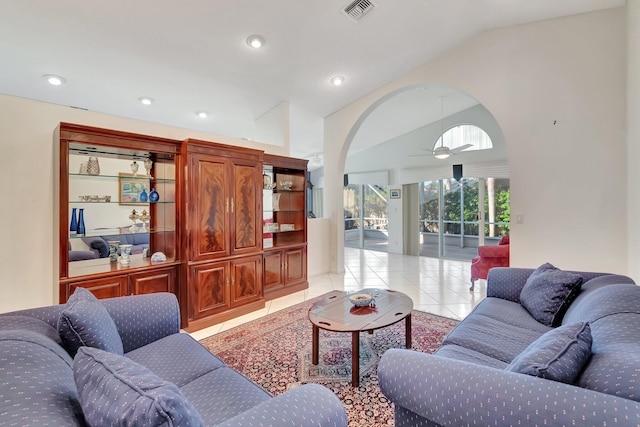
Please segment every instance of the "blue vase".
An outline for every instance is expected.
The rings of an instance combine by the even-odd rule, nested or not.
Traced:
[[[150,192],[148,196],[149,200],[151,203],[155,203],[158,202],[160,197],[158,193],[155,189],[156,188],[152,188],[152,191]]]
[[[71,219],[70,226],[69,231],[70,229],[70,234],[76,234],[78,226],[77,220],[76,209],[77,208],[72,208]]]
[[[86,231],[85,229],[84,214],[84,209],[80,208],[79,211],[78,221],[77,228],[77,233],[80,235],[84,235]]]
[[[148,201],[148,196],[145,189],[143,189],[141,193],[139,195],[139,201],[145,203]]]

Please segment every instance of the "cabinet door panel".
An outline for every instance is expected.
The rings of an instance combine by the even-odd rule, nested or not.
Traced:
[[[232,281],[231,285],[232,293],[232,306],[237,306],[257,300],[262,296],[262,255],[257,256],[247,257],[232,261],[231,265],[232,271]]]
[[[126,275],[119,276],[116,276],[92,280],[72,282],[67,285],[68,287],[67,300],[77,287],[82,287],[88,289],[99,299],[117,297],[123,296],[127,295],[128,279]]]
[[[285,256],[285,284],[306,280],[306,248],[299,248],[286,251]]]
[[[261,166],[253,164],[251,165],[235,164],[233,165],[234,196],[232,201],[233,235],[232,239],[233,243],[233,251],[235,254],[258,250],[260,249],[259,240],[261,237],[261,226],[262,216],[260,199],[262,195],[261,188]]]
[[[160,269],[148,272],[138,273],[129,275],[130,291],[134,294],[144,294],[160,292],[175,292],[176,286],[176,270],[173,268]]]
[[[190,319],[200,319],[227,310],[230,306],[230,297],[229,288],[227,285],[229,269],[229,262],[219,262],[191,267],[189,284],[190,290],[191,310]]]
[[[228,251],[228,217],[227,213],[229,200],[228,195],[228,167],[226,161],[201,155],[194,155],[191,164],[193,171],[190,190],[192,194],[190,208],[192,216],[189,220],[193,226],[191,242],[192,248],[192,260],[199,260],[226,255]]]
[[[281,251],[272,251],[268,252],[265,252],[264,259],[264,287],[265,291],[271,289],[276,289],[284,286],[284,278],[282,273],[283,259]]]

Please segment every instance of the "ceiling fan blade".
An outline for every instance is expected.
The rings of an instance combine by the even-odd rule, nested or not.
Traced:
[[[467,144],[460,146],[449,150],[453,154],[457,154],[473,146],[473,144]]]
[[[434,155],[431,153],[427,153],[429,154],[420,154],[408,155],[408,157],[419,157],[430,156]]]

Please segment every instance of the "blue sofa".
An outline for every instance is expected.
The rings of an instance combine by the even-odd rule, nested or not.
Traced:
[[[441,348],[433,355],[397,349],[387,351],[380,361],[378,373],[381,390],[394,404],[396,427],[407,426],[640,426],[640,289],[629,277],[597,273],[576,272],[584,279],[573,301],[567,300],[566,312],[560,313],[558,326],[543,324],[533,315],[543,303],[537,300],[533,306],[525,304],[523,291],[535,270],[519,268],[493,268],[488,274],[487,297],[447,335]],[[581,330],[572,335],[544,361],[528,361],[525,370],[519,362],[534,354],[538,357],[550,338],[570,329],[581,324]],[[554,365],[560,374],[571,374],[563,380],[548,379]]]
[[[131,244],[132,246],[131,254],[142,254],[144,250],[149,248],[150,237],[149,233],[124,233],[115,235],[111,235],[87,237],[82,237],[83,241],[91,250],[72,250],[69,242],[69,261],[78,261],[90,259],[105,258],[109,256],[109,241],[118,241],[120,245]]]
[[[17,311],[0,315],[0,425],[45,426],[124,425],[104,417],[116,415],[129,425],[210,426],[347,426],[347,417],[341,402],[329,389],[318,385],[304,385],[274,397],[224,363],[187,334],[180,332],[180,318],[177,300],[173,294],[163,293],[98,300],[93,297],[83,299],[74,293],[67,304]],[[126,411],[122,402],[141,392]],[[162,423],[147,419],[152,411],[155,417],[165,417]],[[150,403],[149,414],[140,411],[141,403]],[[91,338],[104,333],[113,324],[114,334]],[[182,405],[177,409],[175,402],[181,399]],[[102,375],[95,380],[96,371]],[[129,378],[131,385],[122,378]]]

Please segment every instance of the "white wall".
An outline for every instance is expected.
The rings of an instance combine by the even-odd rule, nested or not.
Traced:
[[[625,81],[626,53],[625,8],[592,13],[488,31],[473,38],[328,117],[325,123],[325,159],[336,159],[325,163],[325,215],[331,215],[336,249],[332,259],[332,271],[343,271],[341,184],[342,172],[349,144],[359,125],[376,105],[405,87],[436,82],[458,88],[474,97],[492,113],[503,132],[507,144],[512,195],[512,213],[523,215],[524,223],[512,225],[512,266],[536,266],[548,260],[562,268],[609,271],[627,274],[627,210],[625,116]]]
[[[54,232],[57,221],[53,198],[55,177],[53,170],[54,147],[53,132],[61,121],[176,139],[194,138],[259,149],[275,154],[288,155],[286,148],[268,145],[151,123],[133,120],[13,97],[0,94],[0,143],[3,151],[0,157],[0,198],[2,205],[0,227],[3,243],[0,247],[0,312],[57,303],[57,266],[56,262],[57,242]]]

